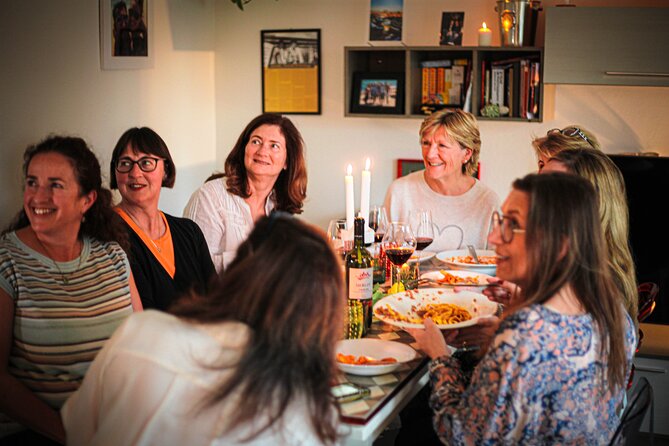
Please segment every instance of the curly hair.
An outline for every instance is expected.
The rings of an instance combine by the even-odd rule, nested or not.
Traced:
[[[248,178],[244,162],[245,150],[254,130],[263,125],[271,125],[279,127],[286,141],[287,161],[287,170],[282,170],[274,185],[274,191],[275,209],[293,214],[302,214],[303,203],[306,197],[307,178],[306,165],[304,154],[304,143],[300,133],[289,118],[277,114],[265,113],[254,118],[243,131],[225,161],[224,173],[215,173],[204,182],[226,177],[226,187],[229,192],[243,198],[249,198]]]
[[[57,153],[67,158],[73,169],[79,188],[80,197],[93,191],[97,192],[97,199],[84,215],[79,231],[79,237],[84,235],[96,238],[101,241],[114,241],[120,244],[125,250],[128,246],[127,232],[124,228],[122,220],[111,208],[112,196],[110,191],[102,186],[101,169],[97,158],[83,139],[77,137],[55,136],[49,136],[38,144],[28,146],[24,152],[23,173],[25,179],[30,163],[36,155],[46,153]],[[17,230],[30,225],[25,209],[21,209],[2,234]]]

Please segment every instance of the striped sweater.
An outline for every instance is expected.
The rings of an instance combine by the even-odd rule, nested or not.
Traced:
[[[91,362],[113,332],[132,312],[130,296],[128,259],[118,244],[102,242],[86,236],[80,257],[68,262],[55,262],[27,246],[12,232],[0,239],[0,286],[14,301],[13,339],[8,364],[8,371],[54,409],[59,409],[70,395],[79,387]]]

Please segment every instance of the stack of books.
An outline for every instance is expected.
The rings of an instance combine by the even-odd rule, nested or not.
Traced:
[[[465,101],[466,93],[470,83],[471,73],[471,64],[469,59],[456,59],[452,60],[434,60],[421,62],[422,76],[421,103],[425,106],[439,106],[435,108],[440,108],[444,106],[459,107],[463,107]]]

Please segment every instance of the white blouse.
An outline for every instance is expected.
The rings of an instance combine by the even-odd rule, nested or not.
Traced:
[[[246,239],[253,228],[254,224],[250,208],[243,198],[226,191],[226,178],[222,177],[208,182],[194,192],[184,210],[183,216],[196,222],[204,234],[217,273],[221,272],[235,257],[238,246]],[[273,194],[271,192],[265,203],[265,212],[268,216],[274,207]]]

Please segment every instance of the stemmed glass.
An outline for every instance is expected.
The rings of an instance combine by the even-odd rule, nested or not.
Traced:
[[[418,256],[418,261],[420,261],[420,253],[433,242],[434,236],[434,232],[431,211],[422,209],[419,209],[411,212],[410,220],[412,229],[416,238],[416,249]]]
[[[340,257],[343,261],[346,255],[347,251],[347,247],[345,242],[342,237],[343,237],[343,233],[347,228],[347,223],[346,219],[334,219],[329,222],[327,233],[327,237],[333,249]]]
[[[375,243],[380,243],[382,240],[387,230],[388,223],[387,214],[384,206],[374,205],[370,211],[369,216],[369,227],[375,231]]]
[[[416,247],[416,240],[411,229],[410,225],[403,222],[391,222],[381,244],[387,258],[393,265],[391,276],[391,285],[394,285],[399,279],[399,269],[412,255]]]

